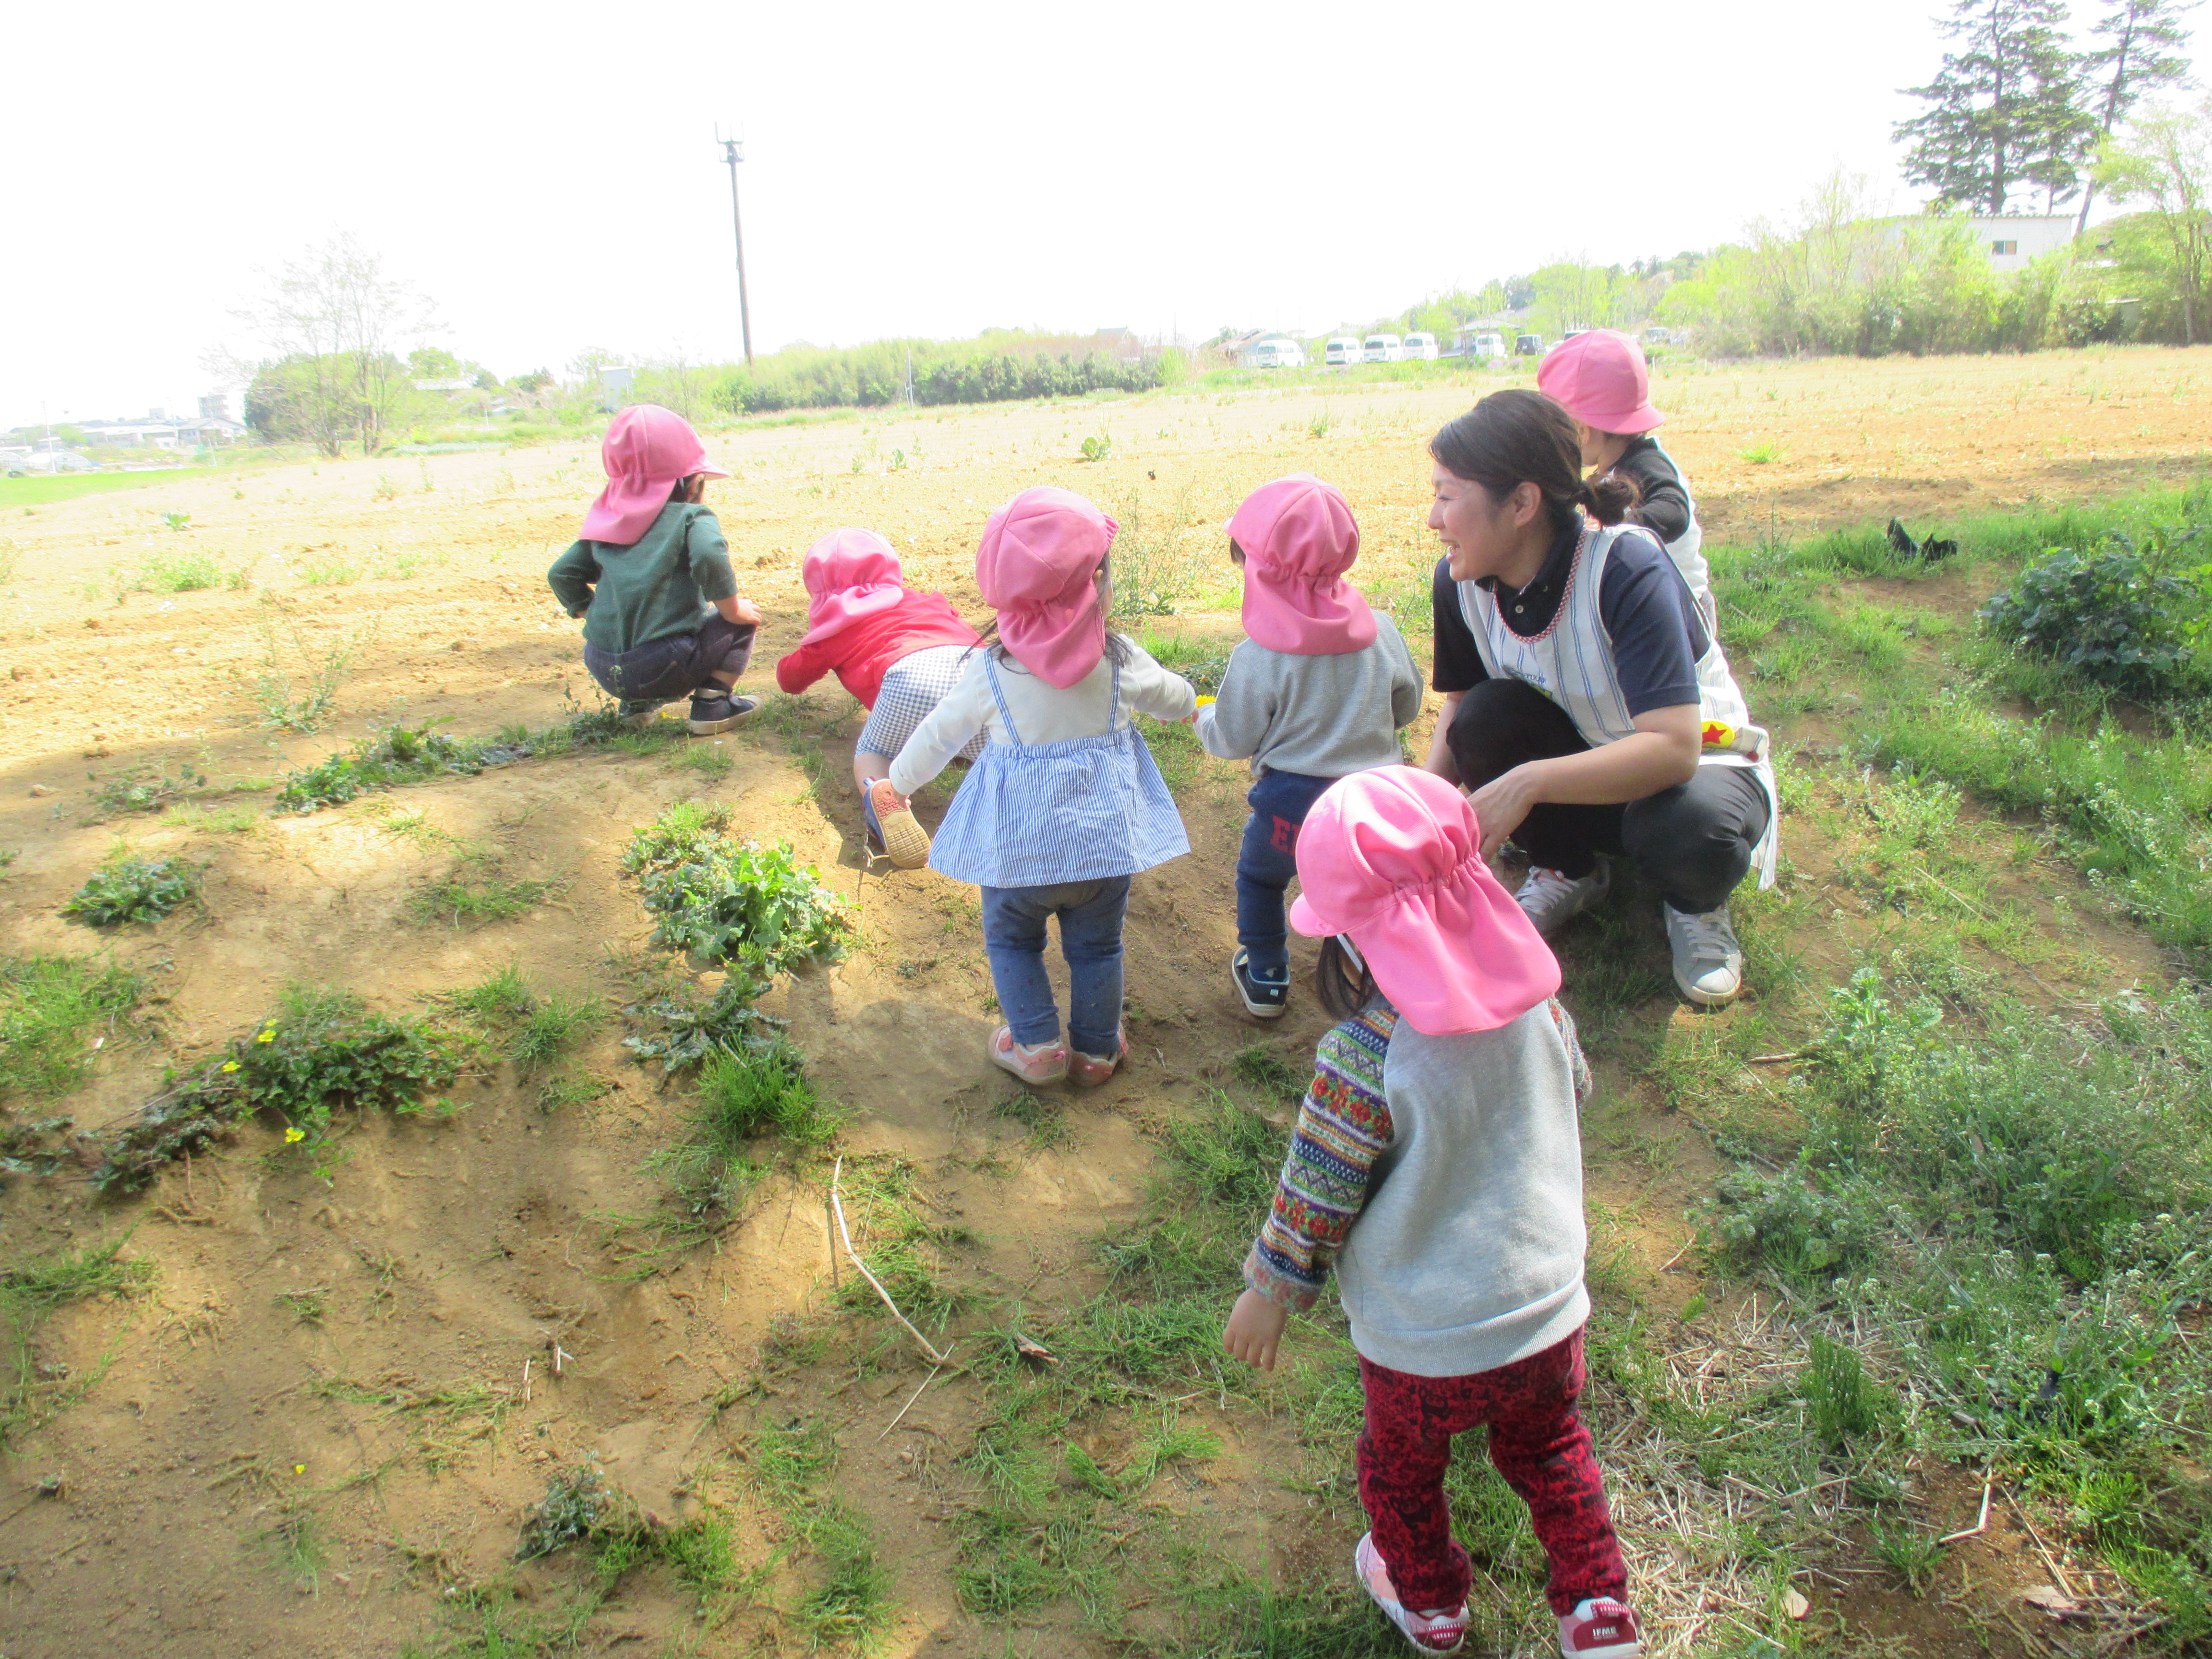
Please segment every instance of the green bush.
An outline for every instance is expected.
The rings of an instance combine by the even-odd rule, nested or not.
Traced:
[[[1993,596],[1978,613],[1990,634],[2020,649],[2058,661],[2095,684],[2132,697],[2151,699],[2199,690],[2203,677],[2193,659],[2191,635],[2203,629],[2205,599],[2196,585],[2171,571],[2198,532],[2153,529],[2144,534],[2142,549],[2126,532],[2113,532],[2091,553],[2057,547],[2019,574],[2009,591]]]
[[[652,940],[665,948],[690,952],[708,963],[734,962],[768,978],[799,961],[837,959],[853,931],[842,898],[823,885],[814,869],[799,866],[789,844],[730,840],[727,808],[683,802],[634,835],[623,868],[637,878],[643,905],[660,918]]]
[[[62,907],[62,915],[94,927],[154,922],[197,896],[202,872],[200,866],[179,857],[155,859],[119,852],[110,856]]]

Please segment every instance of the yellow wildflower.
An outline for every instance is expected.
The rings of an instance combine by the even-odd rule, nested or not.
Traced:
[[[296,1475],[304,1474],[306,1467],[302,1462],[295,1465],[294,1472]]]
[[[234,1060],[224,1062],[220,1070],[225,1073],[235,1073],[240,1069],[240,1062]]]
[[[262,1030],[256,1038],[257,1042],[266,1043],[272,1042],[275,1033],[274,1026]]]
[[[286,1129],[284,1139],[287,1144],[298,1143],[305,1139],[306,1132],[295,1127]]]

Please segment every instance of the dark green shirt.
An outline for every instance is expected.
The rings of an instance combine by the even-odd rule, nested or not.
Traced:
[[[556,559],[548,571],[548,585],[570,616],[583,615],[586,642],[610,655],[617,655],[658,639],[698,632],[719,600],[736,596],[737,587],[726,540],[713,510],[702,505],[671,501],[638,543],[628,547],[580,539]]]

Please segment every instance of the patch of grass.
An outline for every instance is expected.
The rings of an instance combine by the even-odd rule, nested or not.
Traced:
[[[313,1511],[301,1504],[284,1507],[275,1522],[258,1534],[258,1539],[281,1574],[307,1588],[310,1592],[319,1593],[320,1577],[329,1563],[320,1523]]]
[[[322,1285],[306,1290],[276,1292],[274,1297],[275,1302],[293,1314],[299,1323],[319,1328],[327,1315],[328,1286]]]
[[[112,1350],[92,1373],[73,1379],[42,1376],[33,1344],[38,1327],[57,1309],[78,1301],[140,1294],[153,1279],[151,1264],[119,1256],[128,1235],[108,1244],[23,1260],[0,1270],[0,1446],[73,1403],[102,1376],[112,1358]]]
[[[144,988],[141,977],[125,969],[76,957],[10,955],[0,957],[0,1100],[23,1096],[52,1097],[67,1093],[88,1076],[96,1052],[89,1038],[94,1028],[105,1026],[112,1035],[115,1021],[134,1008]]]
[[[130,580],[132,590],[161,594],[219,588],[244,589],[249,583],[247,567],[226,567],[204,550],[181,550],[173,552],[151,552],[143,556]]]
[[[1115,619],[1173,615],[1191,606],[1209,586],[1210,562],[1207,553],[1187,545],[1182,532],[1197,519],[1187,486],[1164,510],[1146,501],[1140,491],[1133,491],[1116,515],[1120,524],[1112,550],[1111,616]],[[1225,544],[1217,546],[1224,570],[1227,568]]]
[[[264,728],[313,735],[334,710],[339,689],[374,628],[365,623],[343,631],[319,647],[289,616],[279,626],[280,611],[264,604],[257,619],[256,634],[260,647],[260,664],[252,678],[240,683],[259,713]]]
[[[440,1094],[478,1050],[475,1040],[416,1019],[369,1012],[360,1000],[345,993],[296,987],[287,989],[276,1013],[229,1044],[225,1054],[186,1073],[169,1073],[163,1090],[110,1136],[91,1182],[102,1191],[130,1192],[149,1185],[165,1163],[202,1147],[237,1121],[265,1112],[285,1124],[285,1149],[326,1181],[337,1158],[333,1132],[337,1114],[374,1110],[444,1116],[457,1109]]]
[[[102,777],[88,773],[94,785],[84,823],[94,824],[122,813],[157,811],[192,793],[208,788],[207,775],[197,771],[187,763],[180,764],[178,773],[173,776],[165,760],[155,769],[139,764],[120,768]]]
[[[587,1073],[564,1072],[547,1077],[538,1088],[537,1101],[541,1111],[550,1115],[568,1108],[587,1104],[609,1092],[612,1085],[603,1079]]]
[[[892,1620],[892,1573],[878,1559],[875,1540],[865,1518],[836,1496],[829,1480],[836,1462],[836,1445],[819,1420],[804,1419],[760,1426],[740,1453],[739,1474],[750,1497],[771,1512],[804,1550],[809,1583],[796,1603],[782,1615],[815,1649],[836,1645],[868,1652],[886,1632]]]
[[[409,902],[410,913],[421,923],[443,922],[455,929],[514,921],[529,913],[561,884],[552,879],[474,877],[459,871],[414,894]]]
[[[813,867],[799,866],[788,844],[732,840],[728,808],[681,803],[634,835],[623,868],[636,878],[643,906],[659,918],[652,942],[710,963],[735,963],[765,978],[803,962],[834,961],[842,956],[853,933],[846,901],[824,885]]]
[[[1294,1066],[1273,1047],[1257,1042],[1241,1049],[1231,1066],[1234,1077],[1263,1097],[1279,1104],[1291,1104],[1301,1099],[1312,1079],[1311,1063],[1303,1062]]]
[[[679,769],[697,773],[708,781],[717,782],[726,778],[734,767],[734,757],[725,744],[718,742],[690,743],[675,752],[672,763]]]
[[[1737,451],[1739,459],[1756,465],[1771,465],[1783,459],[1785,453],[1783,447],[1776,440],[1765,440]]]
[[[204,867],[178,856],[151,858],[132,854],[120,844],[60,908],[64,916],[95,928],[153,923],[197,897]]]

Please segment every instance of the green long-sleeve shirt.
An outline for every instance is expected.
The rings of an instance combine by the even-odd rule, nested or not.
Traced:
[[[556,560],[547,573],[549,586],[570,616],[584,616],[586,643],[616,656],[655,640],[698,631],[719,600],[736,596],[737,586],[726,543],[713,510],[702,505],[671,501],[638,543],[627,547],[579,539]]]

